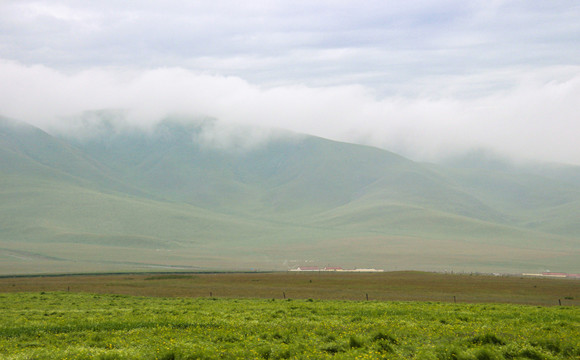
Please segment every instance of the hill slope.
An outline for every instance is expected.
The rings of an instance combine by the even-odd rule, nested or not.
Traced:
[[[572,175],[561,181],[546,168],[536,172],[503,168],[499,170],[460,166],[446,167],[416,163],[385,150],[281,132],[267,141],[243,149],[211,146],[202,140],[209,122],[162,121],[149,131],[119,129],[105,120],[87,137],[56,137],[31,126],[0,118],[0,273],[103,271],[162,268],[205,269],[281,269],[304,264],[436,270],[450,269],[470,271],[535,271],[546,269],[576,272],[580,249],[580,186]],[[560,172],[575,174],[574,169],[556,168]]]

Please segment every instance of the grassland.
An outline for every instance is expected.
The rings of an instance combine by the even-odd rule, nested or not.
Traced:
[[[388,302],[364,301],[189,298],[159,298],[60,292],[0,293],[0,357],[7,360],[29,359],[244,359],[577,359],[580,355],[580,307],[543,307],[501,304],[465,304],[422,302]]]
[[[237,298],[343,300],[365,300],[368,294],[369,300],[390,301],[425,301],[471,303],[506,303],[550,306],[560,304],[580,307],[580,281],[562,279],[528,278],[513,276],[502,277],[485,275],[427,273],[423,272],[401,272],[367,273],[281,272],[281,273],[147,274],[93,275],[0,278],[0,293],[15,292],[51,292],[60,291],[158,297],[204,297]]]
[[[561,172],[539,176],[518,168],[491,171],[417,163],[384,150],[310,137],[287,134],[245,152],[208,147],[198,140],[207,124],[168,119],[158,124],[153,132],[122,131],[103,117],[89,138],[59,138],[28,125],[0,118],[0,275],[60,273],[154,271],[161,268],[201,271],[219,270],[242,271],[258,270],[285,271],[290,263],[382,268],[387,270],[466,271],[513,273],[551,271],[577,273],[579,252],[580,183],[573,181],[580,168],[563,168],[570,172],[569,181],[559,181]]]
[[[416,272],[393,272],[389,273],[298,273],[138,274],[18,277],[0,278],[0,358],[9,360],[29,359],[338,359],[579,359],[580,348],[580,281],[460,274],[440,274]]]

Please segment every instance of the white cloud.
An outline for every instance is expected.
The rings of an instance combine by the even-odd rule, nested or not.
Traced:
[[[58,119],[93,109],[128,109],[128,121],[143,126],[153,123],[167,114],[177,113],[216,117],[228,124],[245,123],[279,127],[341,140],[363,142],[428,160],[473,147],[489,147],[515,156],[580,163],[580,153],[574,135],[580,133],[577,123],[580,67],[580,6],[573,0],[535,1],[364,1],[234,1],[230,0],[145,2],[104,0],[100,2],[7,0],[0,2],[0,108],[1,113],[45,127],[63,125]]]
[[[516,157],[558,161],[580,164],[580,148],[577,144],[577,135],[580,131],[577,115],[580,111],[580,67],[560,67],[537,70],[515,69],[509,73],[518,79],[517,86],[487,95],[467,98],[453,96],[453,91],[446,96],[394,97],[378,97],[372,89],[358,85],[315,87],[300,85],[265,87],[250,83],[240,78],[198,73],[180,68],[162,68],[137,71],[107,68],[96,68],[68,74],[43,66],[28,66],[3,60],[0,64],[0,83],[11,85],[0,88],[0,108],[4,115],[27,121],[45,128],[67,126],[59,119],[91,109],[128,109],[128,123],[139,126],[148,126],[169,114],[187,114],[214,117],[233,127],[246,124],[280,128],[345,141],[364,143],[385,148],[422,160],[430,160],[475,147],[487,147]],[[467,79],[451,77],[433,80],[431,87],[465,88]],[[222,146],[228,139],[209,134],[207,140]],[[500,76],[490,73],[491,78]]]

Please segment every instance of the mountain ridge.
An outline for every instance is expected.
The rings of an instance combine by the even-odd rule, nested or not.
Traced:
[[[385,150],[297,134],[283,133],[242,150],[211,146],[201,140],[210,121],[189,121],[166,119],[148,130],[116,130],[109,119],[91,124],[101,130],[93,136],[52,135],[32,126],[0,118],[0,180],[2,184],[0,215],[0,241],[1,273],[92,270],[142,269],[151,264],[216,269],[282,269],[311,261],[321,263],[362,264],[384,268],[439,270],[461,266],[477,270],[515,271],[558,266],[567,271],[578,271],[573,256],[580,254],[580,227],[576,220],[580,214],[580,183],[575,183],[576,167],[529,166],[530,171],[504,165],[499,169],[417,163]],[[34,251],[49,259],[44,269],[8,255],[8,251]],[[397,250],[407,255],[394,259],[391,255]],[[571,174],[560,182],[557,174],[561,173]],[[242,130],[237,139],[253,134]],[[401,238],[407,239],[407,249],[399,242]]]

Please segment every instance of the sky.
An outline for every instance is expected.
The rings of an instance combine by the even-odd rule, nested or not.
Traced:
[[[435,161],[480,148],[521,160],[555,161],[580,165],[580,4],[577,0],[525,1],[478,0],[402,1],[297,0],[247,1],[56,1],[0,0],[0,115],[22,120],[48,130],[66,131],[70,118],[90,110],[123,109],[129,123],[146,126],[174,114],[216,118],[230,129],[243,124],[280,128],[337,140],[377,146],[422,161]]]

